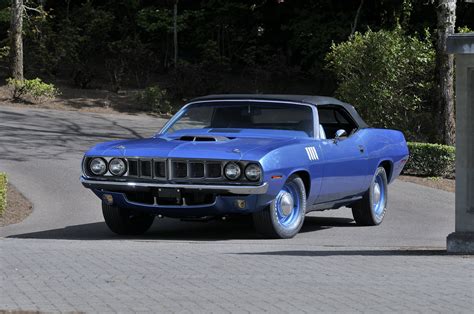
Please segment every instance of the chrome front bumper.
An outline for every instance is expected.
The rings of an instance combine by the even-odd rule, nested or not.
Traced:
[[[255,194],[266,194],[268,190],[268,183],[266,182],[258,186],[240,185],[216,185],[182,184],[153,183],[147,182],[128,182],[91,180],[81,177],[80,180],[83,185],[87,188],[106,189],[114,189],[135,190],[155,188],[162,188],[183,189],[187,190],[210,191],[225,193],[246,195]]]

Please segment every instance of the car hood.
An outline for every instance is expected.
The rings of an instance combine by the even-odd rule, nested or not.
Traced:
[[[216,141],[196,141],[182,140],[179,138],[155,137],[153,138],[118,141],[110,142],[99,144],[86,153],[87,156],[100,156],[109,157],[118,156],[127,157],[172,158],[197,159],[211,159],[258,160],[272,150],[299,140],[295,138],[270,138],[248,137],[239,137],[220,139]]]

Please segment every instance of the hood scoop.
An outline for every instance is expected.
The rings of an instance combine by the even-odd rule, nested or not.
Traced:
[[[222,136],[191,136],[188,135],[178,138],[178,140],[183,141],[202,142],[214,142],[227,141],[233,139],[231,138],[230,138]]]

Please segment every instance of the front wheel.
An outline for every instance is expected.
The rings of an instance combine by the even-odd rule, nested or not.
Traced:
[[[269,238],[292,238],[299,232],[303,224],[306,211],[306,193],[304,184],[301,178],[297,175],[293,175],[288,179],[283,187],[271,204],[265,210],[253,214],[253,220],[257,232]]]
[[[154,220],[154,216],[135,212],[129,209],[115,206],[113,206],[102,203],[102,209],[104,218],[106,223],[110,230],[117,234],[122,235],[139,235],[145,233],[152,225]]]
[[[369,226],[379,225],[382,222],[387,210],[388,188],[386,170],[382,167],[378,167],[372,180],[370,188],[364,195],[362,199],[353,205],[352,210],[354,219],[358,225]]]

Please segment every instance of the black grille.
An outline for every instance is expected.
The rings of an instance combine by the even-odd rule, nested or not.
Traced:
[[[141,159],[133,158],[128,158],[128,176],[149,179],[153,178],[160,179],[166,179],[167,175],[166,166],[166,160]]]
[[[128,175],[131,176],[138,176],[138,161],[136,160],[128,159]]]
[[[152,174],[152,164],[151,160],[140,160],[140,177],[147,177],[151,178]]]
[[[165,161],[154,161],[154,177],[161,178],[166,178],[166,165]]]
[[[192,178],[200,178],[204,177],[204,163],[191,162],[190,165],[190,171],[189,176]]]
[[[126,176],[147,179],[162,180],[185,179],[200,179],[207,180],[205,179],[219,180],[224,178],[222,172],[222,161],[186,160],[179,159],[177,160],[170,159],[136,158],[127,158],[128,164],[128,172]]]
[[[187,176],[187,163],[185,162],[172,162],[173,172],[173,177],[176,178],[186,178]]]
[[[219,163],[208,163],[206,164],[207,168],[207,177],[212,178],[220,178],[221,176],[221,164]]]

